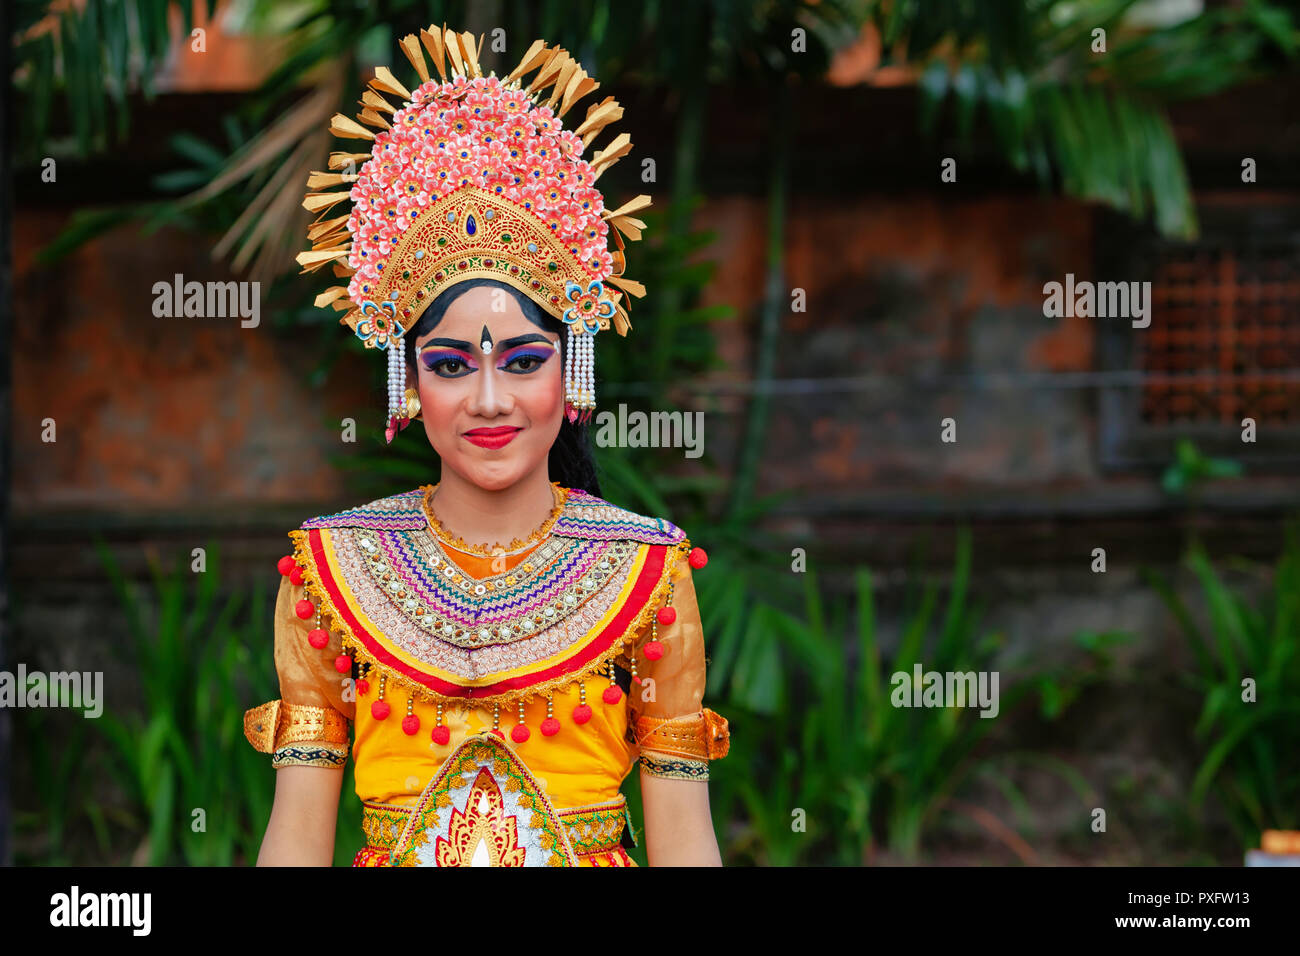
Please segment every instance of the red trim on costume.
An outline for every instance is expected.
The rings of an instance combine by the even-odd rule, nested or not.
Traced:
[[[608,625],[580,651],[563,661],[544,670],[503,680],[487,686],[470,688],[448,682],[408,666],[382,647],[357,619],[346,602],[325,557],[321,529],[308,529],[308,540],[316,569],[317,580],[329,596],[336,609],[355,637],[378,662],[444,696],[472,699],[525,688],[579,669],[605,652],[627,629],[649,600],[662,574],[669,545],[649,545],[645,561],[628,597]]]

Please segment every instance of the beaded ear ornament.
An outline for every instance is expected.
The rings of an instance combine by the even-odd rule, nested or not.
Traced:
[[[613,96],[588,106],[585,118],[571,131],[560,120],[574,103],[600,86],[564,49],[536,40],[508,76],[483,75],[477,58],[484,38],[432,26],[399,42],[421,83],[411,92],[385,67],[378,67],[362,96],[356,120],[336,113],[329,128],[336,137],[371,141],[370,153],[331,152],[328,172],[311,172],[303,206],[318,215],[307,232],[313,248],[296,256],[304,273],[330,266],[335,276],[349,280],[316,296],[316,305],[345,312],[342,319],[368,347],[388,351],[388,404],[385,433],[389,442],[419,414],[417,391],[407,384],[402,338],[436,296],[457,283],[474,278],[494,278],[520,290],[566,325],[565,410],[570,421],[587,421],[595,408],[594,336],[611,327],[624,336],[631,327],[623,295],[644,296],[645,286],[624,276],[624,240],[639,241],[646,224],[633,216],[652,204],[643,194],[611,212],[595,184],[600,175],[632,149],[628,133],[620,133],[588,160],[581,155],[601,131],[624,114]],[[331,210],[347,199],[351,212],[331,218]],[[526,86],[521,77],[535,71]]]

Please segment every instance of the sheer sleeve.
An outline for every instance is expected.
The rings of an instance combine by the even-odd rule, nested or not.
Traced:
[[[636,653],[642,684],[629,695],[631,723],[643,771],[652,775],[682,779],[708,780],[710,761],[725,756],[729,745],[728,721],[703,705],[706,682],[706,657],[700,616],[691,570],[683,560],[681,574],[675,581],[667,603],[677,612],[671,625],[658,624],[656,639],[662,645],[663,655],[653,661],[645,651],[652,635],[647,634]]]
[[[325,646],[318,649],[310,644],[308,636],[315,626],[314,619],[302,620],[296,613],[296,604],[306,596],[303,585],[293,585],[286,576],[281,583],[275,609],[274,630],[274,658],[279,680],[281,697],[246,712],[244,720],[245,735],[255,749],[273,755],[272,765],[277,769],[288,765],[343,768],[349,749],[348,721],[355,717],[355,701],[343,699],[347,676],[336,671],[333,662],[341,652],[340,639],[331,633]]]

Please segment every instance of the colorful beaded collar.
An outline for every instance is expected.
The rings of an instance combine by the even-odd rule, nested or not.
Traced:
[[[664,520],[635,514],[577,489],[569,490],[562,511],[541,543],[518,567],[480,580],[467,575],[447,557],[437,536],[431,533],[423,507],[428,489],[418,489],[308,521],[291,533],[296,551],[280,569],[308,588],[298,613],[318,618],[316,631],[329,639],[321,621],[340,634],[345,652],[335,666],[351,671],[353,658],[377,668],[384,681],[396,681],[417,697],[437,703],[467,699],[498,704],[513,704],[595,674],[631,645],[671,594],[672,580],[691,545],[681,529]]]

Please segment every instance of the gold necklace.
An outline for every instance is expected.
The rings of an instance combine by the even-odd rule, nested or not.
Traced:
[[[513,539],[507,547],[497,543],[491,546],[470,544],[447,530],[433,513],[431,502],[439,484],[428,485],[423,487],[422,508],[429,529],[444,546],[463,553],[487,557],[510,556],[529,550],[546,537],[554,524],[562,514],[567,503],[568,491],[557,482],[551,482],[552,491],[556,504],[542,524],[524,539]]]

